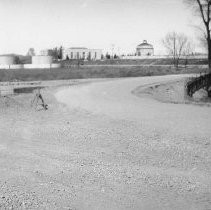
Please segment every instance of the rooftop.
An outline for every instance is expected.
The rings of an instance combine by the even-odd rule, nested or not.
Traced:
[[[147,40],[144,40],[143,43],[140,44],[136,47],[144,47],[153,48],[153,46],[151,44],[147,43]]]

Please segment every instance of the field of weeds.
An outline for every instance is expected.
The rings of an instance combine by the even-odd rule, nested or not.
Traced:
[[[79,66],[81,67],[73,66],[69,68],[49,69],[29,69],[11,70],[13,69],[7,70],[0,70],[0,82],[9,81],[32,81],[55,80],[79,79],[91,78],[110,78],[131,77],[154,76],[159,75],[178,74],[199,73],[203,73],[208,70],[200,66],[190,66],[186,68],[175,69],[173,66],[124,66],[118,65],[120,66]]]

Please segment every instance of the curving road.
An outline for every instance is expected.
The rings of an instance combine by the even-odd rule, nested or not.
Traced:
[[[188,134],[197,132],[195,133],[211,136],[211,131],[209,127],[211,123],[211,109],[208,107],[180,104],[174,104],[162,103],[150,98],[136,96],[131,92],[139,86],[143,86],[144,88],[153,84],[176,80],[180,78],[187,77],[187,75],[175,75],[173,76],[143,77],[142,78],[116,79],[108,81],[92,83],[88,85],[76,86],[61,91],[57,93],[57,99],[72,108],[80,108],[96,114],[103,114],[115,119],[121,119],[147,124],[151,127],[157,126],[163,129],[168,129],[170,133],[171,131]]]
[[[96,141],[91,143],[93,151],[99,150],[104,152],[105,156],[102,161],[102,168],[107,161],[110,166],[104,172],[103,176],[107,175],[109,169],[120,176],[119,182],[112,175],[106,178],[108,186],[114,185],[114,192],[110,192],[110,196],[114,196],[118,201],[115,201],[107,196],[103,198],[107,205],[102,205],[102,201],[97,203],[101,203],[101,209],[211,209],[211,131],[210,127],[211,123],[211,108],[204,106],[162,103],[151,98],[147,97],[138,97],[132,94],[132,91],[139,86],[145,87],[150,85],[164,82],[177,80],[187,75],[175,75],[173,76],[167,76],[135,78],[117,79],[92,83],[84,85],[71,87],[67,89],[59,91],[56,95],[58,100],[68,105],[69,109],[91,114],[90,122],[91,130],[92,139]],[[98,124],[101,125],[102,135],[99,135],[99,128]],[[127,171],[125,177],[119,171]],[[96,119],[94,126],[92,120],[94,116]],[[113,182],[109,179],[113,177]],[[93,136],[97,136],[97,140]]]

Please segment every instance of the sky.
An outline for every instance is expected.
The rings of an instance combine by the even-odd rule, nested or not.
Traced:
[[[134,53],[137,45],[141,43],[145,40],[154,45],[155,50],[155,54],[164,54],[164,49],[161,41],[167,33],[173,31],[185,33],[195,42],[197,47],[195,28],[192,25],[196,23],[197,19],[190,10],[183,2],[183,0],[0,0],[0,54],[13,53],[26,54],[29,48],[33,47],[38,55],[41,49],[52,48],[61,45],[66,48],[73,47],[84,47],[96,49],[103,49],[104,53],[111,51],[112,45],[117,53]]]

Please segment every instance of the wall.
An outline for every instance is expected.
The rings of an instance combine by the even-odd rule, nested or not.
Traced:
[[[39,65],[48,64],[52,64],[53,62],[53,57],[51,56],[33,56],[32,59],[32,64]]]
[[[19,64],[17,65],[0,65],[0,69],[45,69],[56,68],[60,68],[61,66],[61,64],[25,64],[21,65],[23,64]]]
[[[51,63],[53,64],[24,64],[24,69],[45,69],[56,68],[60,68],[61,66],[61,64],[55,64]]]
[[[21,69],[25,67],[21,64],[5,65],[6,64],[2,65],[0,63],[0,69]]]
[[[152,56],[154,53],[154,49],[151,49],[144,48],[140,49],[137,49],[137,52],[136,52],[138,56],[140,52],[140,56],[148,56],[146,55]]]
[[[15,57],[13,56],[0,56],[0,69],[34,69],[38,68],[39,69],[45,69],[56,68],[60,68],[61,66],[61,64],[54,64],[53,61],[53,57],[51,56],[33,56],[32,59],[32,64],[15,64]]]
[[[15,56],[0,56],[0,65],[10,65],[15,64]]]
[[[75,48],[71,48],[63,50],[63,60],[65,60],[68,55],[69,59],[84,59],[99,60],[101,59],[102,51],[103,50],[98,49],[94,49],[78,48],[79,49]]]

